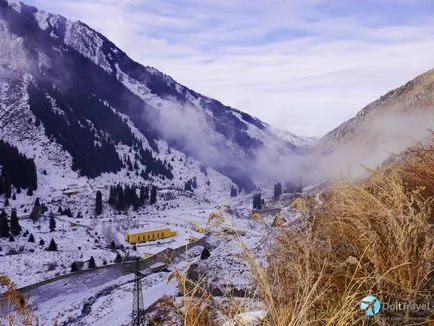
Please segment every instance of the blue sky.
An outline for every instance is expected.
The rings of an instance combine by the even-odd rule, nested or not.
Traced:
[[[28,0],[24,2],[50,12],[59,13],[69,18],[82,21],[104,34],[140,63],[156,67],[188,87],[252,114],[273,125],[304,135],[321,136],[352,116],[364,106],[389,90],[397,87],[421,73],[434,67],[434,0],[266,0],[258,1],[236,0],[228,1],[202,0]]]

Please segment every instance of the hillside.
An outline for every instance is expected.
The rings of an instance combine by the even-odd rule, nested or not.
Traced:
[[[242,295],[250,286],[248,269],[240,258],[239,238],[231,231],[234,227],[251,247],[257,248],[275,216],[265,215],[266,225],[251,219],[252,191],[261,191],[266,206],[271,198],[275,180],[268,175],[273,161],[304,155],[311,150],[309,141],[289,133],[278,132],[258,119],[191,90],[156,69],[136,63],[105,37],[81,22],[73,22],[61,16],[43,12],[17,1],[0,0],[0,272],[0,294],[7,289],[3,276],[31,297],[30,303],[41,324],[86,325],[128,324],[131,320],[133,286],[131,264],[137,261],[144,265],[143,287],[147,294],[145,304],[147,308],[164,295],[175,295],[177,290],[173,280],[167,284],[168,270],[188,268],[186,261],[198,264],[200,270],[209,273],[216,293],[235,290]],[[180,252],[187,244],[195,247],[187,254],[181,255],[162,272],[150,272],[150,262],[168,252]],[[126,240],[126,232],[135,229],[167,230],[173,235],[167,239],[160,239],[161,231],[157,231],[148,242],[135,245]],[[201,261],[201,254],[206,246],[214,259]],[[204,234],[211,223],[218,236]],[[216,226],[208,218],[219,216]],[[0,324],[4,312],[0,309]]]
[[[163,148],[170,147],[186,154],[227,176],[240,188],[251,191],[262,178],[255,168],[255,162],[265,148],[275,157],[298,154],[304,151],[303,147],[281,138],[272,132],[268,125],[253,117],[193,91],[152,67],[145,67],[134,61],[105,37],[81,22],[72,22],[61,16],[43,12],[19,2],[2,0],[0,4],[1,57],[0,68],[0,101],[1,105],[0,124],[3,138],[20,147],[25,137],[31,139],[33,144],[52,142],[49,150],[46,145],[40,147],[46,157],[50,157],[60,165],[69,165],[82,176],[94,178],[105,172],[119,172],[125,165],[117,147],[123,145],[132,149],[146,175],[151,173],[171,179],[171,168],[160,154]],[[68,163],[58,161],[61,155]]]
[[[425,141],[429,134],[428,130],[433,128],[434,124],[434,70],[430,70],[400,87],[389,92],[365,107],[349,120],[343,123],[320,139],[318,143],[318,151],[319,163],[316,167],[318,176],[338,176],[344,173],[357,177],[365,173],[366,169],[362,165],[371,168],[375,168],[385,161],[406,148],[410,145],[420,141]]]
[[[356,116],[345,122],[324,136],[321,140],[321,145],[335,148],[351,142],[365,141],[367,143],[380,136],[386,137],[394,129],[400,128],[399,133],[406,139],[416,138],[418,134],[414,134],[414,129],[409,132],[404,132],[416,125],[413,123],[420,123],[419,127],[428,127],[432,121],[434,106],[434,69],[426,72],[418,76],[404,85],[389,92],[377,100],[369,104],[360,111]]]

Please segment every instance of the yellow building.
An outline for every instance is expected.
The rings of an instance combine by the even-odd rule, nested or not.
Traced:
[[[209,229],[200,225],[201,224],[195,223],[194,223],[193,227],[196,232],[205,234],[209,232]]]
[[[146,242],[151,241],[168,238],[176,236],[177,232],[173,231],[169,228],[151,228],[147,229],[138,229],[130,230],[126,231],[125,236],[126,241],[132,244]]]
[[[189,236],[188,240],[191,244],[192,243],[199,241],[201,239],[191,236]]]

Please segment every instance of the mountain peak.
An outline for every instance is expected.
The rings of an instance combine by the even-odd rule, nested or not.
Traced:
[[[16,46],[23,54],[24,64],[20,63],[8,70],[14,71],[14,78],[7,83],[16,85],[16,90],[10,89],[2,98],[7,99],[13,91],[22,95],[21,110],[11,111],[7,119],[15,119],[24,126],[33,120],[43,127],[34,132],[41,133],[59,144],[71,157],[73,169],[89,177],[96,177],[105,172],[115,172],[122,168],[124,153],[119,149],[126,145],[143,160],[144,176],[149,173],[170,175],[168,160],[160,160],[160,147],[168,146],[188,155],[232,179],[239,187],[251,191],[256,187],[252,179],[256,173],[248,167],[254,166],[257,155],[265,148],[273,148],[277,156],[298,154],[300,143],[290,143],[297,138],[283,140],[267,128],[267,124],[248,114],[224,105],[218,101],[200,94],[178,83],[169,76],[151,67],[144,66],[134,61],[106,37],[85,24],[45,12],[18,2],[0,0],[0,20],[8,27],[1,31],[9,40],[7,46],[19,40]],[[26,111],[26,119],[19,120],[17,115]],[[82,146],[86,147],[88,155],[82,155]],[[28,75],[27,82],[23,80],[24,73]],[[18,127],[10,123],[9,128]]]

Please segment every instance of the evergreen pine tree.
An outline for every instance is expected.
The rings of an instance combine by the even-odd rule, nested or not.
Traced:
[[[28,241],[28,242],[33,243],[35,242],[35,238],[34,238],[33,234],[30,234]]]
[[[117,202],[116,189],[114,186],[111,186],[110,189],[109,199],[108,202],[110,206],[115,206]]]
[[[139,197],[137,195],[137,190],[135,186],[131,186],[133,187],[130,187],[129,194],[130,205],[132,205],[134,207],[138,207]]]
[[[53,213],[50,213],[49,226],[50,232],[52,232],[56,230],[56,221]]]
[[[232,186],[231,189],[231,197],[236,197],[238,194],[237,188]]]
[[[27,192],[28,197],[29,196],[33,196],[33,189],[30,187],[28,187]]]
[[[115,250],[116,248],[116,244],[114,240],[112,240],[110,245],[112,250]]]
[[[157,188],[154,186],[152,186],[151,194],[150,199],[150,204],[153,205],[157,202]]]
[[[31,180],[30,184],[30,188],[31,188],[34,190],[38,189],[37,188],[37,175],[36,166],[33,160],[31,160],[30,163],[30,180]]]
[[[102,214],[103,206],[102,199],[102,195],[101,191],[97,191],[96,195],[95,212],[95,213],[97,216]]]
[[[0,237],[7,238],[8,238],[10,234],[10,230],[8,222],[8,217],[5,211],[3,210],[0,214]]]
[[[206,248],[204,248],[201,254],[201,260],[205,260],[209,258],[210,257],[210,253],[208,249]]]
[[[145,198],[144,196],[145,200],[149,200],[150,199],[149,186],[148,186],[146,187],[145,188]]]
[[[71,265],[71,272],[77,272],[79,270],[77,262],[74,261]]]
[[[40,246],[41,244],[41,246],[45,245],[45,242],[42,238],[39,243]]]
[[[51,239],[48,249],[48,251],[57,251],[57,245],[54,240],[55,239]]]
[[[120,254],[118,252],[114,261],[116,263],[121,263],[122,262],[122,258]]]
[[[10,230],[13,235],[19,235],[22,230],[22,229],[19,223],[19,218],[18,218],[16,210],[12,210],[10,221]]]
[[[278,183],[274,186],[274,198],[276,198],[281,195],[283,191],[282,186],[282,185],[280,182]]]
[[[97,267],[95,261],[94,257],[92,255],[88,263],[88,267],[89,269],[93,269]]]
[[[185,183],[184,188],[185,191],[194,192],[192,185],[191,180],[189,180]]]
[[[141,206],[144,206],[146,198],[145,189],[146,188],[142,185],[140,189],[140,193],[139,202]]]
[[[73,215],[69,207],[67,207],[63,212],[63,214],[71,218],[73,217]]]
[[[7,199],[11,197],[12,191],[12,185],[8,174],[6,174],[4,178],[4,190],[5,196]]]
[[[126,206],[125,203],[124,190],[122,186],[120,185],[118,185],[116,189],[117,194],[117,198],[116,209],[119,210],[125,210]]]
[[[38,220],[42,213],[42,209],[39,203],[39,200],[37,200],[36,199],[35,204],[30,215],[30,220],[31,218],[34,222]]]
[[[255,194],[253,197],[253,209],[256,210],[260,210],[262,209],[263,201],[261,197],[261,194]]]

